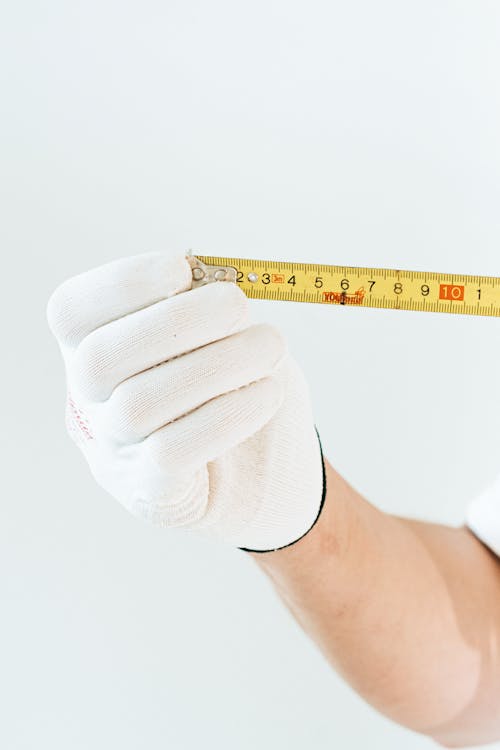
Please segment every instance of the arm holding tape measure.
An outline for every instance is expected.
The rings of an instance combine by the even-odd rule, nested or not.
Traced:
[[[394,720],[453,747],[500,738],[500,563],[469,531],[407,521],[380,512],[364,500],[323,458],[310,407],[307,386],[280,333],[268,325],[250,325],[248,298],[224,274],[204,277],[190,258],[154,253],[115,262],[68,280],[52,296],[47,314],[65,363],[68,384],[67,429],[81,449],[97,482],[134,514],[158,524],[208,535],[249,552],[272,580],[282,598],[335,667],[367,701]]]
[[[312,637],[335,669],[376,709],[404,726],[431,737],[447,747],[462,747],[496,741],[500,736],[500,561],[465,528],[454,528],[408,520],[383,513],[369,503],[326,462],[327,494],[322,514],[311,532],[295,545],[272,554],[254,556],[304,630]]]

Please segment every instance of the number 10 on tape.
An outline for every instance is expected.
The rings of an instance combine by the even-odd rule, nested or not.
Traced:
[[[465,297],[465,286],[459,285],[440,284],[439,289],[439,299],[441,300],[464,301]]]

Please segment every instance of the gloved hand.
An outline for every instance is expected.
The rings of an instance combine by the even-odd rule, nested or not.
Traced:
[[[180,526],[209,534],[241,548],[264,551],[288,545],[304,535],[316,521],[324,496],[324,469],[319,441],[313,422],[307,386],[280,333],[269,325],[248,325],[249,300],[234,282],[219,281],[191,290],[192,270],[184,255],[153,253],[122,259],[67,280],[53,293],[48,306],[49,324],[60,345],[68,382],[67,428],[84,455],[97,482],[135,515],[164,526]]]

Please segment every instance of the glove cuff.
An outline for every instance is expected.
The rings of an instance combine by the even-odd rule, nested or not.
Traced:
[[[321,500],[317,514],[311,526],[299,537],[286,545],[266,550],[256,550],[248,548],[239,547],[240,550],[255,553],[264,553],[273,552],[287,548],[295,544],[306,536],[316,524],[320,516],[326,500],[326,472],[324,463],[324,459],[321,441],[316,425],[315,430],[317,435],[320,449],[321,462],[322,468],[322,495]]]

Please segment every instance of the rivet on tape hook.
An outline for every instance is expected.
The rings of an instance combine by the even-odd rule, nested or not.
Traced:
[[[186,255],[186,257],[192,269],[192,288],[196,288],[212,282],[221,281],[231,281],[236,283],[237,279],[237,269],[231,266],[210,265],[203,262],[194,255],[193,251],[189,250]]]

